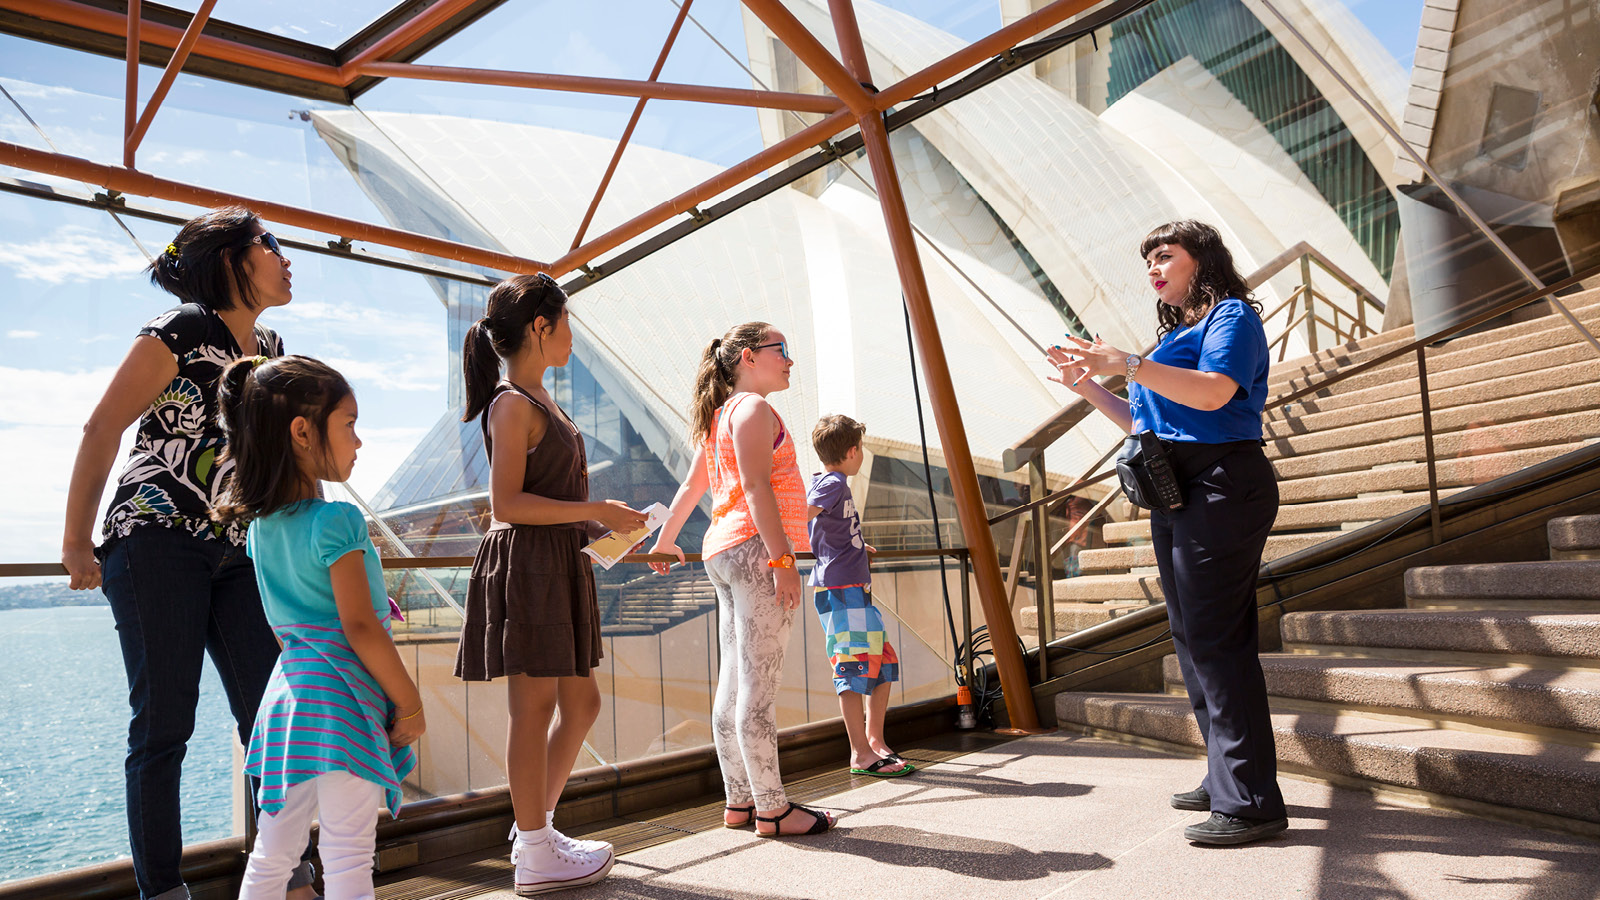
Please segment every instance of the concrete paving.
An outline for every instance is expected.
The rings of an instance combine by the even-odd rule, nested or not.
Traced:
[[[1290,808],[1291,830],[1277,839],[1237,848],[1202,847],[1184,841],[1181,829],[1206,815],[1170,809],[1167,796],[1193,787],[1203,775],[1203,760],[1060,732],[1001,744],[930,766],[907,778],[877,781],[809,802],[840,814],[840,827],[823,836],[774,841],[716,827],[623,855],[607,882],[559,896],[661,900],[698,897],[762,900],[782,898],[981,898],[985,900],[1100,900],[1104,898],[1261,898],[1511,900],[1559,900],[1600,897],[1600,846],[1586,839],[1442,811],[1287,777],[1281,781]],[[453,896],[512,898],[511,892],[484,889]]]

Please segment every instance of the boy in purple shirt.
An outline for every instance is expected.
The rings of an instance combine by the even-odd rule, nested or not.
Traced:
[[[846,480],[858,473],[863,463],[861,448],[864,426],[844,415],[823,416],[813,430],[812,443],[826,471],[815,475],[807,495],[810,543],[816,559],[811,583],[851,749],[851,773],[879,777],[896,777],[910,774],[915,768],[894,754],[884,741],[884,725],[891,684],[898,680],[898,658],[887,640],[881,613],[872,605],[868,554],[874,550],[862,540],[860,521]]]

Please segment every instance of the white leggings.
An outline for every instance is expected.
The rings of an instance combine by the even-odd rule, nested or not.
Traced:
[[[714,737],[729,807],[753,804],[761,810],[779,809],[787,803],[778,764],[776,701],[794,612],[780,606],[764,545],[757,536],[712,557],[704,565],[718,596],[720,667],[712,718]]]
[[[240,900],[282,900],[291,875],[309,841],[311,823],[314,816],[320,824],[318,851],[323,867],[325,900],[372,900],[374,893],[372,874],[376,824],[384,799],[382,787],[344,771],[327,772],[288,789],[285,804],[275,815],[259,814],[257,837],[242,882]]]

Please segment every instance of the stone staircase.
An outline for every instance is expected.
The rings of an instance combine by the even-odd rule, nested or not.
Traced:
[[[599,587],[599,598],[601,609],[602,634],[610,636],[655,634],[715,608],[717,595],[699,564],[684,568],[675,568],[666,577],[650,573],[619,585]]]
[[[1262,654],[1280,765],[1285,771],[1422,793],[1425,799],[1443,805],[1600,836],[1600,515],[1553,519],[1546,524],[1551,560],[1412,568],[1405,575],[1406,608],[1288,613],[1281,618],[1282,652]],[[1058,723],[1101,734],[1193,749],[1203,747],[1174,656],[1164,659],[1165,694],[1061,693],[1054,698]]]
[[[1454,340],[1428,351],[1428,371],[1438,482],[1442,497],[1578,449],[1600,436],[1600,358],[1559,315],[1549,315]],[[1415,355],[1407,354],[1296,403],[1269,412],[1265,422],[1266,450],[1279,477],[1281,508],[1263,559],[1270,561],[1313,546],[1343,532],[1428,504],[1428,478]],[[1082,575],[1054,583],[1055,634],[1064,635],[1163,601],[1146,517],[1106,524],[1101,533],[1110,547],[1084,551],[1078,556]],[[1413,329],[1405,327],[1273,367],[1270,396],[1284,397],[1335,371],[1366,361],[1413,340]],[[1564,297],[1564,302],[1591,332],[1600,332],[1600,288]],[[1037,607],[1021,608],[1019,632],[1037,634]],[[1117,500],[1124,517],[1140,512]]]

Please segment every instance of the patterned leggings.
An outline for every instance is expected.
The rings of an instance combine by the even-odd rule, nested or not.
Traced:
[[[783,609],[778,602],[771,569],[766,566],[767,552],[759,537],[753,537],[709,559],[704,565],[718,596],[720,668],[712,718],[715,743],[729,806],[754,805],[763,811],[782,807],[787,803],[778,764],[776,702],[794,610]]]

